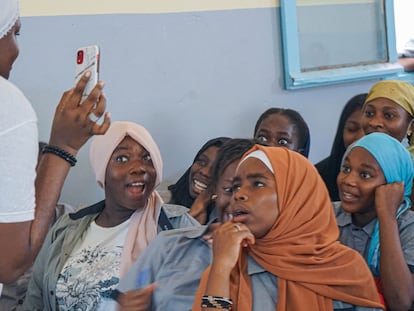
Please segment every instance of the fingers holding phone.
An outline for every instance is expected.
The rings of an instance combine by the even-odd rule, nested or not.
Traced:
[[[50,144],[61,147],[68,151],[72,148],[71,153],[74,154],[82,147],[91,136],[96,135],[104,134],[110,125],[110,120],[109,113],[105,112],[106,108],[106,99],[102,91],[103,83],[99,82],[85,102],[79,106],[80,95],[77,91],[79,84],[74,88],[64,93],[56,109],[51,132]],[[103,122],[99,124],[93,121],[89,117],[92,112],[98,118],[104,117]]]
[[[106,99],[103,92],[104,82],[98,81],[99,75],[99,48],[95,45],[77,49],[75,58],[76,70],[76,86],[64,93],[56,110],[51,133],[51,141],[55,145],[71,151],[74,155],[80,148],[91,136],[95,135],[104,134],[109,127],[110,123],[109,112],[105,113],[106,107]],[[104,115],[104,120],[99,125],[96,121]],[[92,120],[90,116],[94,116]]]

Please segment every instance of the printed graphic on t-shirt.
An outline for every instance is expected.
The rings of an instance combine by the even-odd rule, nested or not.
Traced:
[[[92,310],[109,310],[116,303],[110,297],[111,292],[119,282],[119,270],[122,247],[117,247],[114,251],[100,246],[84,248],[80,252],[69,258],[64,268],[58,277],[56,292],[56,297],[58,309],[62,311],[71,310],[87,311]]]

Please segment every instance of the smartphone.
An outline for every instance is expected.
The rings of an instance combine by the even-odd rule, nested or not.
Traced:
[[[99,79],[99,72],[100,52],[100,48],[96,45],[92,45],[83,47],[77,49],[76,54],[76,63],[75,78],[76,84],[85,72],[90,71],[91,75],[82,95],[82,102],[88,96],[97,83]]]

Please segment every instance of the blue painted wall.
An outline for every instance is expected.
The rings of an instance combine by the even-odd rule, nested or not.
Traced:
[[[164,159],[164,181],[162,188],[176,180],[190,164],[196,152],[205,141],[215,136],[251,137],[256,119],[267,108],[274,106],[297,109],[309,123],[312,138],[310,160],[315,163],[329,153],[340,112],[346,101],[357,93],[366,92],[375,81],[367,81],[291,91],[283,90],[282,58],[280,41],[279,8],[254,9],[184,13],[45,17],[22,17],[23,25],[20,38],[21,54],[12,71],[11,80],[20,86],[32,103],[38,113],[40,138],[47,141],[55,108],[63,91],[71,87],[74,82],[74,54],[77,47],[95,43],[101,46],[101,79],[105,81],[108,106],[114,120],[133,120],[148,128],[159,145]],[[103,198],[103,193],[96,184],[89,164],[88,145],[79,153],[79,164],[72,169],[62,194],[62,201],[77,205],[89,204]]]

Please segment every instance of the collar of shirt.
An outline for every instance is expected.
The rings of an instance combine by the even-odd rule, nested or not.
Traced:
[[[336,218],[338,225],[341,229],[342,228],[350,225],[352,230],[361,230],[365,232],[368,236],[371,236],[373,232],[376,220],[377,219],[374,219],[362,228],[357,226],[352,223],[352,215],[341,208]]]
[[[248,275],[251,275],[266,272],[266,270],[262,267],[250,256],[248,256],[248,261],[247,265]]]

